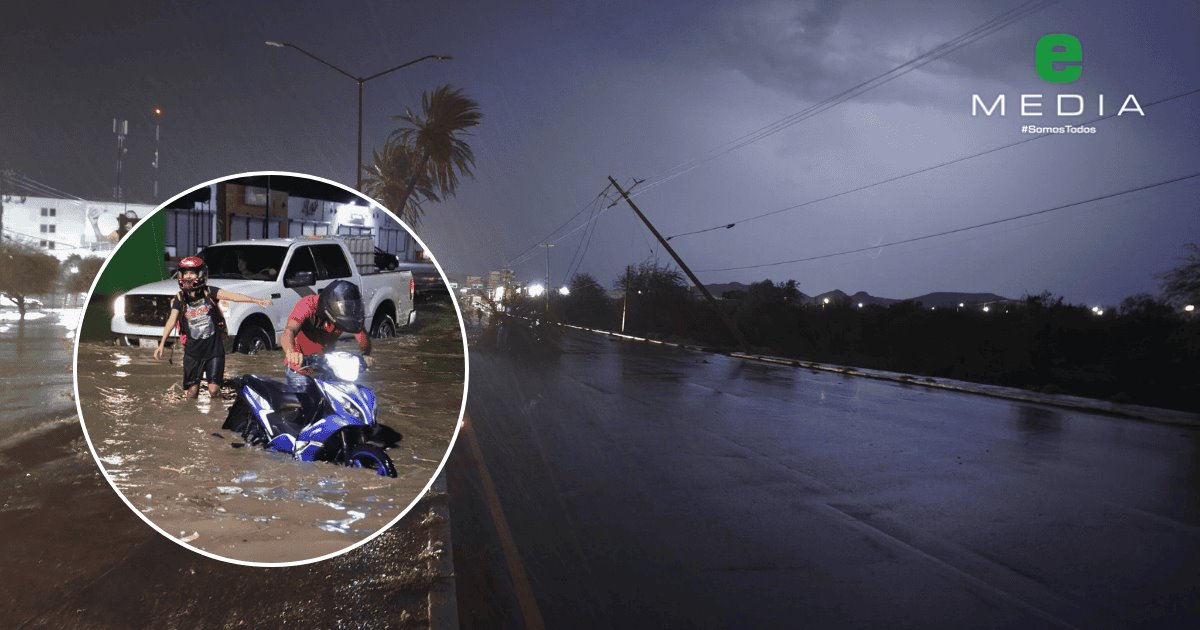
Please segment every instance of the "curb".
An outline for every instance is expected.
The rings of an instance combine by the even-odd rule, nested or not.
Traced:
[[[431,491],[441,494],[441,498],[432,502],[431,510],[441,518],[440,524],[435,530],[444,543],[440,553],[434,563],[438,578],[435,584],[431,587],[427,597],[429,628],[438,630],[459,628],[455,575],[454,571],[449,504],[444,468],[431,485]]]
[[[1131,404],[1122,404],[1076,396],[1044,394],[1015,388],[938,378],[820,363],[782,357],[735,352],[726,352],[711,348],[632,336],[605,330],[552,322],[543,322],[559,326],[608,336],[629,341],[635,341],[667,346],[703,353],[721,355],[743,360],[836,373],[848,376],[854,376],[1021,402],[1031,403],[1150,422],[1200,429],[1200,414]]]

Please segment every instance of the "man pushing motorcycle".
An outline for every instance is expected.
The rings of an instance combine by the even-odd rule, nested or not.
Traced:
[[[294,391],[303,391],[308,384],[308,377],[297,372],[306,355],[323,353],[332,348],[344,333],[354,334],[367,365],[372,365],[371,342],[364,328],[364,311],[361,293],[356,285],[344,280],[336,280],[323,289],[320,293],[303,297],[292,310],[281,336],[281,344],[285,354],[285,374],[288,387]]]

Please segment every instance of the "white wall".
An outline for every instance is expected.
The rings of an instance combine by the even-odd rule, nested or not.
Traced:
[[[126,212],[134,212],[139,219],[145,218],[155,207],[150,205],[65,199],[12,195],[3,202],[3,223],[5,236],[33,244],[62,260],[73,254],[85,255],[106,254],[114,245],[103,237],[117,230],[119,223],[117,217]]]

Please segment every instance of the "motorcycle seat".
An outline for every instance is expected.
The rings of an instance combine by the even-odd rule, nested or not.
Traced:
[[[282,411],[287,409],[303,407],[304,399],[300,398],[306,394],[288,391],[284,385],[276,381],[255,375],[245,375],[243,379],[243,385],[251,387],[254,391],[265,398],[274,410]]]

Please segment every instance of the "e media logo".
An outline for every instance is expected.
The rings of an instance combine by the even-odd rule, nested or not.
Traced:
[[[1034,48],[1034,68],[1038,76],[1047,83],[1064,84],[1076,82],[1081,78],[1083,70],[1083,47],[1078,38],[1071,34],[1058,33],[1045,35],[1038,39]],[[1060,117],[1079,117],[1089,113],[1089,103],[1095,103],[1095,112],[1102,118],[1107,116],[1105,94],[1096,94],[1093,101],[1080,94],[1062,93],[1049,95],[1038,93],[1018,94],[1019,114],[1022,118],[1049,115]],[[987,118],[998,112],[1000,117],[1007,117],[1007,95],[999,92],[989,104],[978,94],[972,94],[971,112],[973,117],[979,116],[980,112]],[[1022,133],[1095,133],[1095,126],[1073,126],[1045,127],[1026,125],[1021,128]],[[1134,94],[1128,94],[1115,116],[1136,112],[1140,116],[1146,116]]]
[[[1035,51],[1035,66],[1037,74],[1045,81],[1053,83],[1070,83],[1078,80],[1082,73],[1083,60],[1082,47],[1078,38],[1068,34],[1048,34],[1038,40]]]

